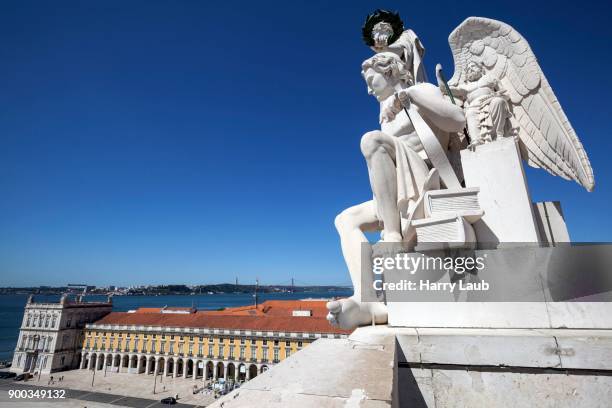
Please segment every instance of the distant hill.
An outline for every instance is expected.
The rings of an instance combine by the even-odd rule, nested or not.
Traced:
[[[192,286],[176,284],[174,285],[161,285],[147,286],[132,288],[121,288],[113,287],[95,288],[88,291],[87,294],[141,295],[179,295],[202,294],[215,293],[213,294],[232,293],[255,293],[256,285],[239,285],[227,283],[219,283],[221,284],[199,285]],[[342,291],[351,290],[351,287],[330,285],[316,286],[267,285],[261,285],[257,286],[257,293],[286,293],[290,292],[299,293],[334,291]],[[74,289],[63,286],[58,287],[44,286],[37,287],[4,287],[0,288],[0,294],[27,294],[50,295],[57,295],[65,293],[77,293]]]

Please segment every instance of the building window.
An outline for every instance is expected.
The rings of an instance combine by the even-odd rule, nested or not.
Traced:
[[[240,340],[240,344],[243,345],[245,344],[245,338],[241,338]]]
[[[279,361],[279,350],[280,349],[276,348],[274,350],[274,361],[277,362]]]
[[[160,353],[164,353],[165,351],[164,352],[165,348],[165,344],[166,343],[162,342],[160,344]]]
[[[264,361],[264,362],[268,360],[268,347],[263,347],[263,352],[262,361]]]
[[[256,360],[256,349],[253,345],[251,348],[251,358],[252,360]]]
[[[214,341],[214,338],[212,337],[210,337],[208,341],[211,343],[215,342]]]
[[[51,327],[55,328],[57,319],[57,316],[55,315],[53,315],[52,320]]]
[[[174,354],[174,343],[172,342],[171,341],[169,350],[170,354]]]
[[[193,345],[194,344],[190,343],[188,349],[189,356],[192,356],[193,354]]]
[[[29,313],[27,316],[26,327],[29,327],[31,323],[31,316]]]
[[[48,314],[45,318],[45,328],[49,327],[50,317]]]
[[[302,341],[298,341],[298,348],[304,347],[303,346],[303,342]]]
[[[290,357],[291,353],[291,349],[290,348],[286,348],[285,351],[286,358]]]
[[[17,360],[17,367],[20,367],[21,365],[21,360],[22,356],[23,355],[19,354]]]
[[[102,349],[106,349],[106,339],[104,339],[106,338],[102,339],[101,346]]]
[[[279,341],[278,340],[274,340],[274,346],[278,346],[279,345]]]
[[[203,352],[203,344],[201,343],[199,343],[198,348],[198,356],[202,356]]]
[[[69,328],[71,327],[72,323],[72,317],[68,317],[67,320],[66,327]]]
[[[285,345],[286,347],[290,347],[290,341],[285,341]]]
[[[263,340],[262,344],[263,342],[263,345],[267,345],[267,340]]]
[[[208,356],[212,357],[213,355],[213,345],[211,344],[209,344],[208,349]]]
[[[243,360],[245,359],[245,348],[246,347],[242,346],[240,348],[240,359]]]
[[[229,348],[229,358],[232,359],[234,358],[234,350],[235,346],[234,345],[230,345]]]

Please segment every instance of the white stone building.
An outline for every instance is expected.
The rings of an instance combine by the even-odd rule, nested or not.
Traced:
[[[97,320],[111,312],[112,308],[112,302],[83,302],[80,297],[75,300],[71,300],[64,295],[58,303],[36,303],[31,295],[25,307],[24,315],[16,348],[14,353],[11,370],[18,373],[28,372],[33,373],[40,371],[45,374],[79,367],[81,355],[80,351],[82,343],[83,329],[86,324]]]

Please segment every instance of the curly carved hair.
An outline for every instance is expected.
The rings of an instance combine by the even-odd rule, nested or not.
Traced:
[[[414,79],[412,74],[400,57],[392,52],[384,52],[376,54],[362,63],[362,70],[361,72],[364,77],[367,70],[372,69],[384,75],[389,78],[393,77],[398,79],[405,84],[409,86],[414,84]]]

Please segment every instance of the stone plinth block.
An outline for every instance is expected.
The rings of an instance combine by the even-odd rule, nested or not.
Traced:
[[[504,138],[496,141],[478,146],[472,151],[468,149],[461,151],[461,159],[466,187],[479,187],[478,201],[484,213],[483,217],[473,225],[480,248],[496,248],[502,243],[539,242],[538,231],[533,212],[531,200],[526,181],[522,162],[517,143],[514,138]]]

